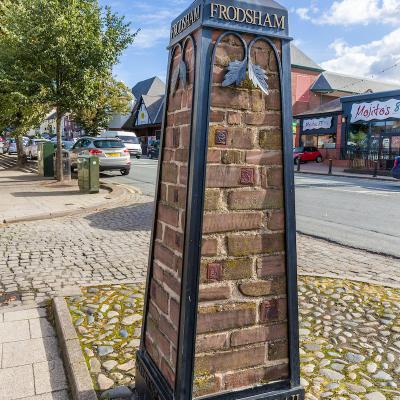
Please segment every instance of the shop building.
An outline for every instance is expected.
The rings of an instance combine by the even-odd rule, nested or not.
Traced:
[[[297,122],[297,132],[295,142],[295,147],[315,147],[319,149],[324,159],[330,158],[334,160],[341,160],[341,150],[343,146],[342,131],[342,104],[340,99],[335,99],[325,104],[321,105],[310,111],[296,116]]]
[[[348,97],[341,99],[343,110],[343,124],[342,134],[345,139],[345,148],[344,155],[346,159],[350,161],[350,166],[357,168],[364,168],[371,169],[374,163],[378,161],[378,168],[382,170],[389,170],[393,168],[394,158],[400,155],[400,90],[386,92]]]
[[[395,157],[400,156],[400,90],[365,94],[353,96],[349,96],[334,100],[315,109],[305,113],[297,115],[297,125],[296,146],[312,146],[318,148],[325,159],[333,159],[336,165],[348,166],[350,168],[373,169],[377,163],[380,170],[390,170],[393,166]]]

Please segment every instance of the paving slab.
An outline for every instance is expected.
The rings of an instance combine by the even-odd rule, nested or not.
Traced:
[[[52,361],[40,363],[35,363],[33,367],[34,371],[35,386],[35,390],[37,394],[43,394],[61,390],[68,389],[68,386],[63,364],[61,359]]]
[[[21,321],[8,322],[0,323],[0,344],[10,342],[16,342],[30,339],[29,321],[25,320]]]
[[[0,400],[11,400],[18,399],[35,395],[34,378],[32,365],[26,365],[13,368],[0,369]]]
[[[8,343],[3,343],[3,359],[2,364],[3,368],[7,368],[48,361],[59,359],[58,350],[58,343],[56,338],[50,337],[45,338],[33,339],[24,341]]]
[[[9,308],[5,313],[0,314],[6,320],[0,323],[0,400],[24,399],[29,400],[70,400],[68,384],[62,361],[60,357],[60,350],[54,329],[47,317],[47,311],[44,307],[28,309],[16,307],[12,312]]]

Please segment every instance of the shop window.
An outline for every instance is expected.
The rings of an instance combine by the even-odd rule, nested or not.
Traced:
[[[323,149],[335,149],[336,147],[336,134],[331,134],[333,135],[327,135],[319,136],[318,141],[318,148]]]
[[[348,137],[347,145],[348,149],[357,150],[365,150],[368,148],[369,140],[369,123],[359,123],[357,124],[351,124]]]

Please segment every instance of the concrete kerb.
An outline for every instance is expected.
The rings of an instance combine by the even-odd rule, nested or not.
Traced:
[[[34,215],[30,217],[15,218],[1,221],[0,223],[0,227],[12,224],[57,218],[69,216],[79,215],[100,210],[121,204],[125,202],[129,199],[129,194],[133,193],[142,194],[141,191],[135,188],[129,188],[123,185],[114,184],[110,185],[105,184],[101,183],[100,187],[114,194],[112,200],[108,202],[104,202],[94,205],[90,207],[81,208],[76,210],[72,210],[49,213],[43,213]]]
[[[62,355],[69,380],[73,400],[96,400],[98,399],[80,344],[76,331],[73,325],[72,320],[66,301],[63,297],[58,297],[53,299],[54,311],[54,316],[56,328],[61,347]]]
[[[394,178],[380,176],[376,177],[365,175],[365,176],[357,174],[353,175],[349,173],[350,174],[342,174],[333,172],[331,176],[327,173],[308,171],[295,171],[295,174],[314,175],[318,176],[331,177],[337,177],[359,179],[367,180],[380,181],[394,182],[398,182],[398,180]]]

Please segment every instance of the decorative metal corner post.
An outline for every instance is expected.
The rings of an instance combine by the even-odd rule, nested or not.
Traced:
[[[198,0],[172,23],[167,86],[153,230],[151,244],[141,347],[137,355],[136,385],[139,397],[146,400],[239,399],[303,400],[304,392],[300,385],[295,217],[291,123],[291,73],[287,10],[271,0]]]

